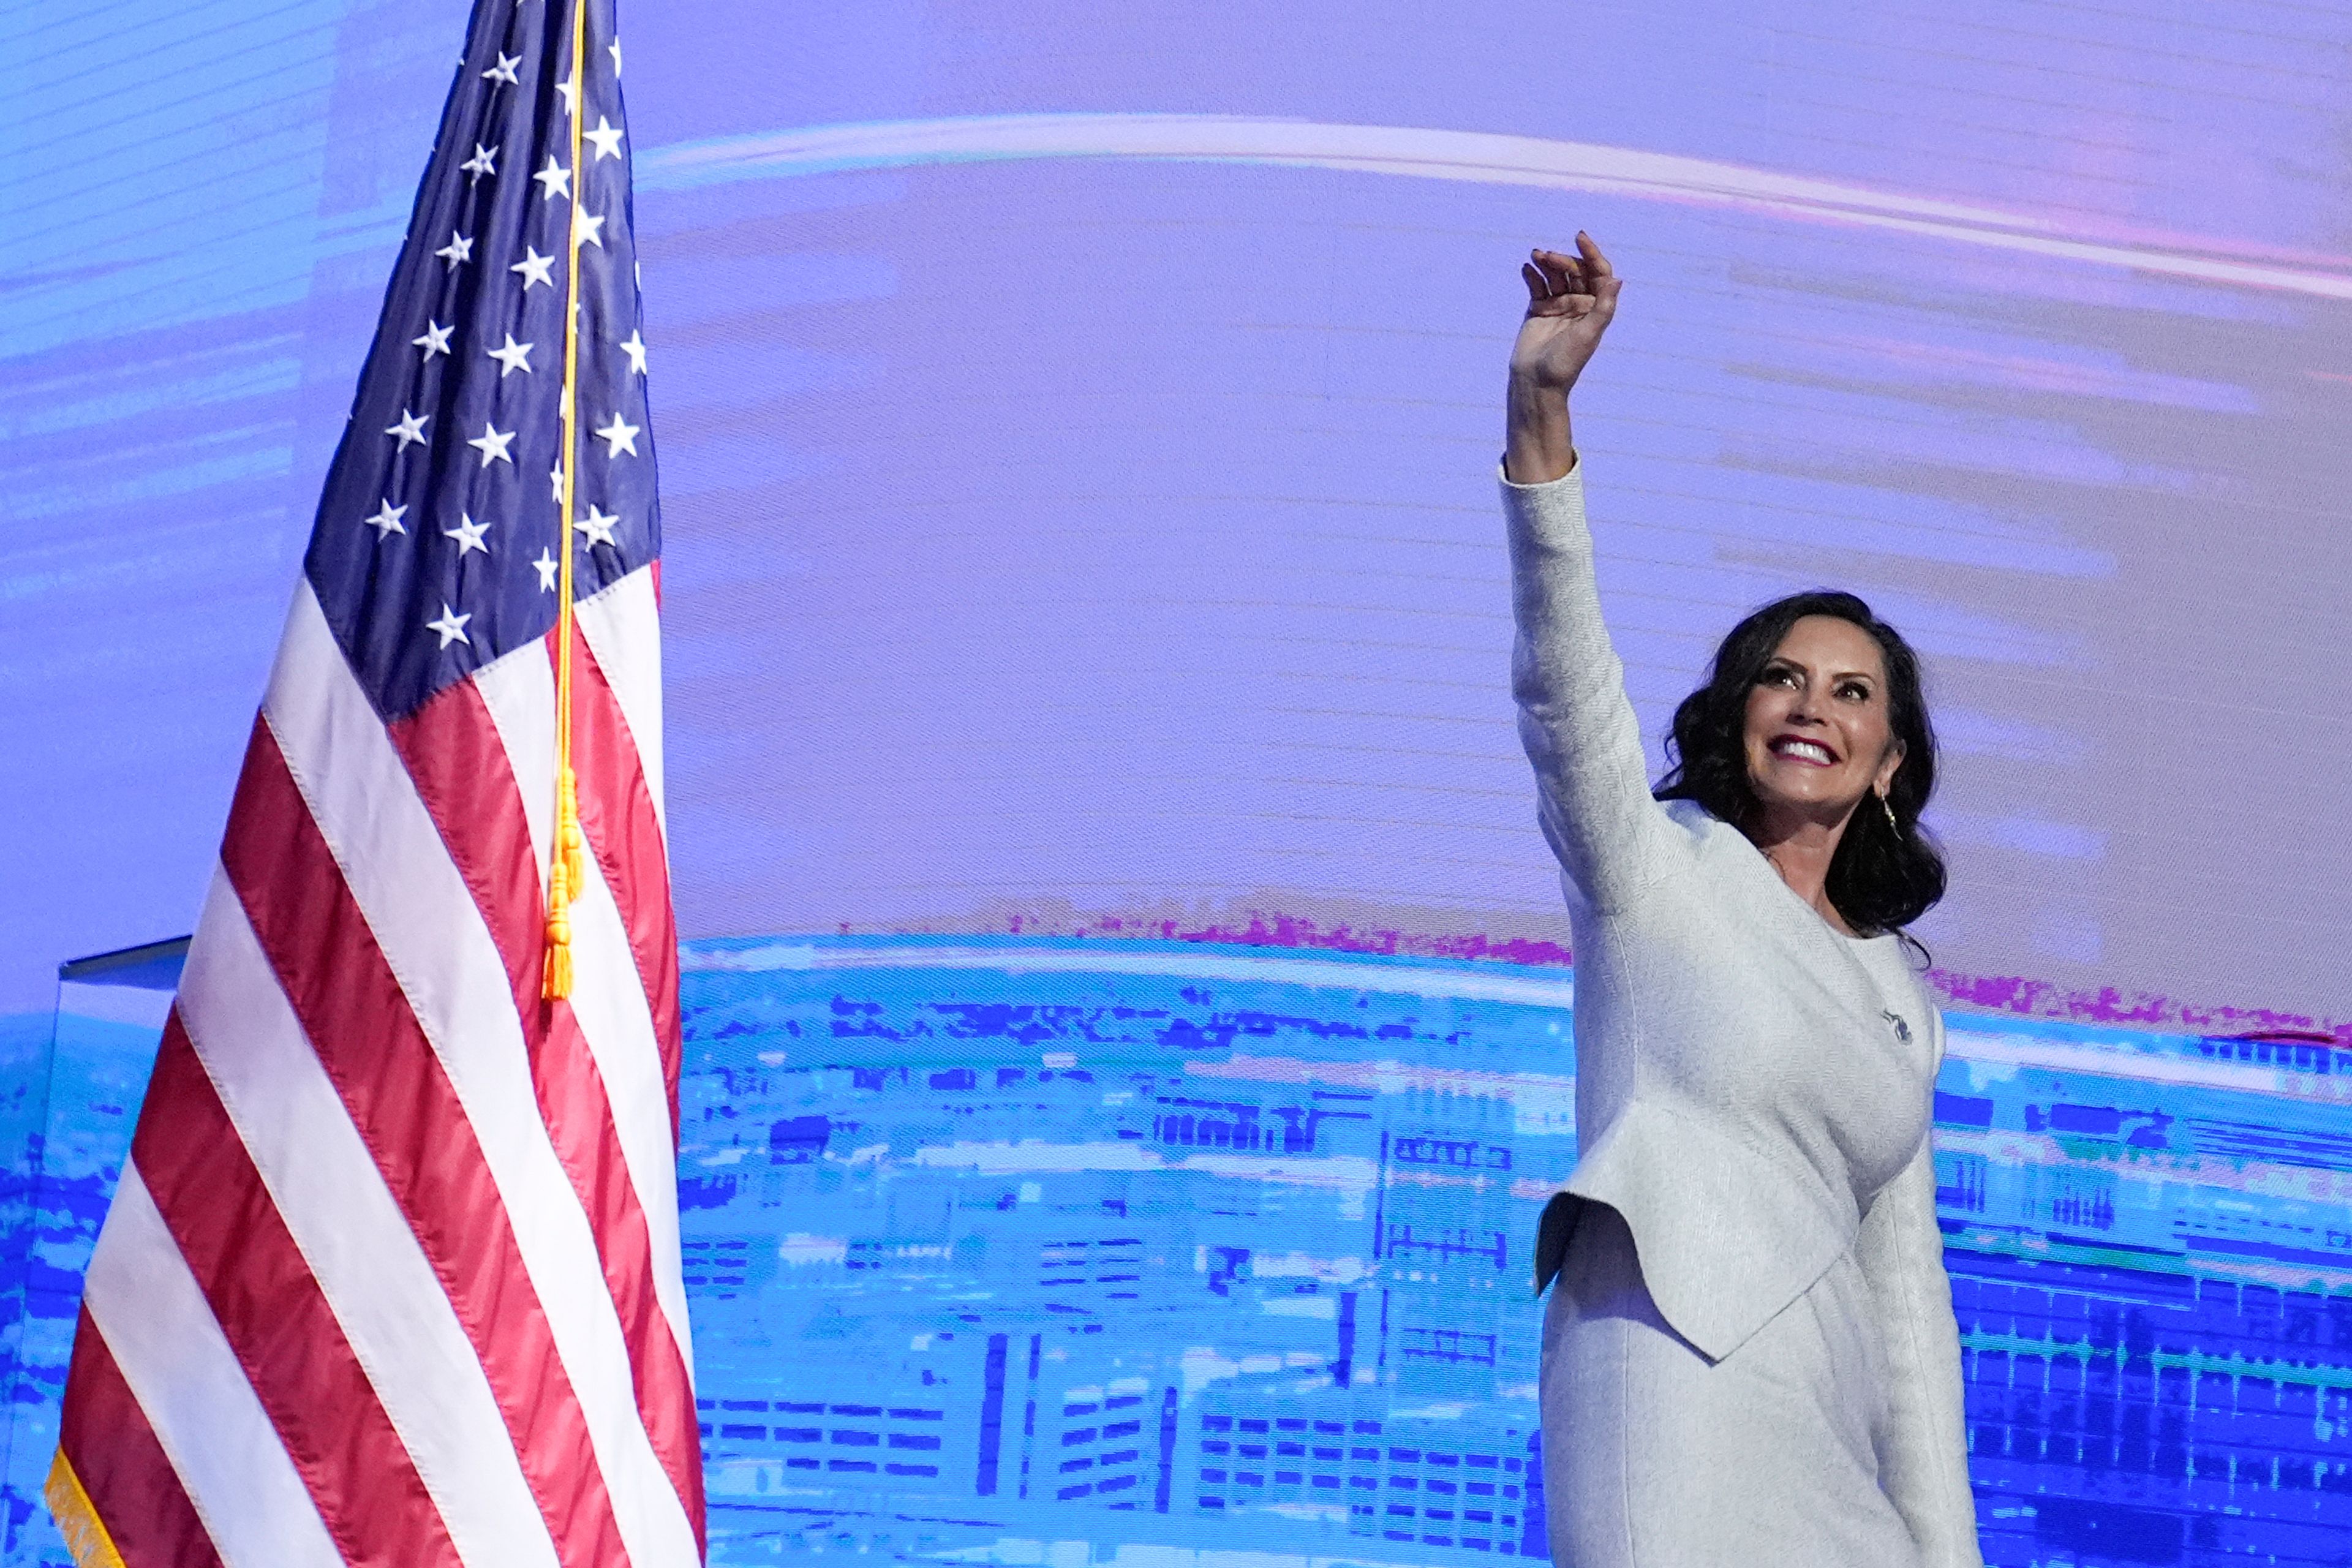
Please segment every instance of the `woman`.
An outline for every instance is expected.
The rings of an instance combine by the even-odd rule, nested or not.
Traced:
[[[1597,246],[1580,234],[1577,256],[1538,250],[1523,271],[1531,300],[1512,356],[1504,477],[1518,625],[1513,679],[1545,832],[1562,864],[1575,935],[1580,1165],[1543,1217],[1538,1288],[1557,1277],[1545,1318],[1541,1390],[1547,1501],[1557,1568],[1980,1568],[1966,1462],[1958,1337],[1936,1218],[1928,1126],[1944,1031],[1910,962],[1902,928],[1941,896],[1944,869],[1916,825],[1932,785],[1933,745],[1912,650],[1851,595],[1807,594],[1757,611],[1724,641],[1709,684],[1682,703],[1673,728],[1677,765],[1653,799],[1635,721],[1599,609],[1567,396],[1613,313],[1620,285]]]

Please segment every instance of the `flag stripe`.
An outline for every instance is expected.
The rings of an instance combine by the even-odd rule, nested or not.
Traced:
[[[613,953],[634,972],[637,984],[625,984],[604,962],[575,966],[588,990],[571,1003],[606,1082],[608,1104],[633,1180],[641,1222],[654,1225],[657,1288],[682,1355],[689,1353],[683,1284],[675,1260],[675,1049],[664,1050],[664,1037],[675,1040],[677,952],[657,837],[646,836],[642,814],[631,844],[654,852],[619,865],[600,837],[610,813],[583,776],[582,816],[592,853],[572,917],[576,955]],[[551,853],[555,685],[549,659],[514,657],[485,668],[472,679],[482,708],[466,725],[435,718],[432,736],[415,727],[425,715],[394,727],[394,737],[470,886],[509,889],[530,887]],[[537,1012],[542,910],[511,893],[481,900],[528,1022]],[[643,984],[650,961],[638,955],[615,893],[653,887],[631,900],[642,911],[635,919],[659,926],[669,992],[665,1001],[649,994]],[[574,691],[583,721],[602,723],[609,738],[612,714],[588,721],[601,681],[580,681]],[[503,756],[480,743],[467,725],[484,720],[496,729]],[[626,762],[608,746],[601,747],[593,771]],[[528,835],[529,867],[514,863],[518,832]],[[509,813],[508,802],[519,799],[520,810]]]
[[[204,1070],[181,1087],[207,1115],[213,1094],[308,1268],[466,1563],[555,1566],[556,1549],[486,1370],[448,1296],[339,1092],[303,1031],[225,871],[205,906],[174,1017]],[[159,1173],[158,1163],[142,1155],[142,1168]]]
[[[638,1404],[653,1447],[692,1517],[699,1518],[700,1463],[688,1369],[683,1285],[677,1275],[674,1152],[651,1026],[609,895],[593,858],[572,911],[575,992],[571,1003],[549,1006],[539,998],[543,911],[515,895],[536,886],[532,867],[517,857],[535,854],[525,802],[532,794],[553,795],[552,760],[546,748],[519,747],[543,773],[527,787],[517,780],[500,737],[503,708],[520,739],[551,730],[554,690],[544,658],[515,658],[486,668],[392,728],[392,734],[469,887],[509,890],[479,904],[508,969],[515,1009],[524,1022],[541,1115],[595,1231],[609,1290],[626,1339]]]
[[[86,1309],[79,1312],[62,1411],[58,1458],[69,1466],[86,1503],[124,1568],[219,1568],[220,1560],[201,1521]]]
[[[488,1377],[558,1553],[565,1562],[593,1562],[610,1552],[617,1522],[569,1374],[533,1285],[475,1128],[299,793],[273,725],[257,725],[238,795],[257,807],[233,816],[222,858],[270,969],[436,1276]]]
[[[663,699],[659,602],[661,563],[657,559],[575,606],[576,625],[594,655],[603,678],[609,681],[629,734],[634,738],[650,804],[666,841],[665,757],[662,741]]]
[[[87,1277],[84,1306],[226,1568],[342,1568],[341,1559],[280,1439],[261,1406],[145,1187],[135,1159],[126,1163]]]
[[[581,1410],[631,1561],[639,1567],[696,1561],[695,1535],[680,1489],[667,1479],[638,1411],[630,1349],[608,1291],[593,1230],[541,1117],[510,976],[485,919],[393,742],[334,647],[308,585],[299,589],[264,710],[291,772],[390,972],[400,976],[407,1005],[396,1026],[420,1035],[442,1066],[495,1188],[467,1201],[501,1201],[509,1225],[497,1228],[517,1247]],[[403,1207],[419,1226],[430,1217],[462,1228],[474,1212],[454,1197],[425,1215],[404,1194]],[[463,681],[436,699],[459,707],[467,700]],[[488,812],[509,797],[484,791],[476,800]],[[537,1479],[541,1459],[525,1442],[526,1465]]]
[[[434,1503],[200,1066],[175,1010],[169,1019],[149,1090],[173,1107],[173,1115],[142,1120],[132,1150],[161,1215],[346,1561],[355,1568],[457,1568],[460,1559]]]
[[[575,969],[575,991],[567,1012],[578,1038],[596,1062],[594,1076],[573,1069],[584,1101],[593,1094],[601,1156],[620,1150],[632,1204],[614,1226],[606,1268],[629,1330],[632,1360],[649,1435],[693,1516],[699,1516],[701,1458],[689,1369],[687,1307],[680,1271],[674,1147],[653,1030],[609,891],[592,857],[582,898],[573,906],[575,938],[585,935],[597,963]]]
[[[669,1119],[667,1142],[673,1150],[677,1145],[680,1059],[677,942],[669,889],[666,839],[653,803],[649,780],[638,763],[646,750],[634,743],[626,713],[600,658],[583,637],[574,661],[574,749],[583,827],[614,896],[650,1011]]]
[[[634,775],[620,719],[589,650],[581,647],[575,663],[575,756],[581,757],[583,826],[592,853],[572,919],[575,944],[582,953],[631,952],[636,984],[602,963],[578,968],[583,988],[571,1002],[603,1077],[646,1223],[652,1228],[656,1285],[684,1363],[691,1364],[691,1341],[678,1257],[676,1203],[677,1047],[677,942],[669,902],[664,846],[651,821],[642,784],[615,793],[635,804],[616,813],[592,779]],[[553,796],[552,750],[538,740],[551,730],[555,693],[551,658],[537,662],[511,658],[478,673],[476,683],[520,784],[535,862],[545,865],[551,810],[528,811],[529,801]],[[581,732],[598,737],[583,755]]]
[[[646,996],[630,960],[623,923],[608,879],[594,857],[586,859],[584,886],[574,906],[574,933],[601,962],[577,972],[570,1010],[597,1066],[612,1115],[610,1128],[624,1155],[639,1204],[635,1222],[652,1233],[656,1258],[677,1257],[675,1159],[664,1095],[662,1062]],[[688,1342],[686,1302],[677,1267],[653,1267],[652,1275],[670,1336],[683,1352]]]

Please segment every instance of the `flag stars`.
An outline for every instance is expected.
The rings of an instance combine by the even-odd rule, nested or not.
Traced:
[[[407,445],[426,443],[423,428],[432,416],[419,416],[404,409],[401,418],[394,426],[386,427],[383,433],[397,439],[399,444],[397,451],[404,453]]]
[[[445,258],[450,270],[454,271],[458,265],[471,259],[473,242],[472,238],[454,231],[450,244],[434,252],[436,256]]]
[[[562,101],[564,113],[569,118],[574,111],[574,88],[568,77],[557,84],[555,89]]]
[[[407,531],[402,520],[408,509],[406,505],[394,507],[386,498],[381,504],[377,513],[364,520],[364,523],[378,530],[380,541],[394,533],[405,534]]]
[[[411,341],[413,344],[423,349],[423,360],[427,363],[437,353],[445,355],[449,353],[449,342],[455,325],[444,326],[428,321],[425,334]]]
[[[457,542],[459,560],[470,552],[489,552],[484,537],[490,524],[487,521],[477,524],[468,514],[461,512],[461,522],[457,528],[444,531],[444,535]]]
[[[616,411],[606,426],[596,428],[593,434],[608,444],[608,459],[615,458],[625,451],[633,457],[637,455],[635,441],[643,427],[627,425]]]
[[[597,161],[618,157],[625,132],[620,129],[611,126],[607,118],[600,114],[597,127],[583,132],[583,140],[595,145]]]
[[[495,160],[497,150],[488,148],[478,142],[475,149],[474,156],[459,166],[470,175],[472,181],[478,181],[482,175],[496,175]]]
[[[579,209],[576,214],[575,244],[591,244],[601,249],[604,247],[601,232],[606,220],[604,216],[589,214],[583,209]]]
[[[518,369],[529,374],[532,368],[530,363],[530,353],[535,345],[530,342],[517,342],[509,331],[503,347],[487,350],[488,356],[501,363],[500,380]]]
[[[616,78],[622,74],[622,47],[617,37],[607,47],[607,51],[613,59]]]
[[[620,521],[617,514],[604,514],[593,502],[586,516],[576,520],[576,525],[583,536],[584,545],[601,544],[614,546],[613,528]]]
[[[520,57],[509,57],[501,51],[498,55],[496,64],[491,68],[481,72],[482,78],[496,84],[519,85],[517,68],[520,63]]]
[[[485,430],[483,437],[468,439],[466,444],[480,451],[482,455],[481,467],[487,468],[492,461],[512,461],[508,452],[508,447],[515,438],[516,432],[498,433],[493,424],[486,420]]]
[[[551,153],[545,167],[531,177],[543,185],[543,200],[551,201],[560,195],[568,199],[571,194],[569,171]]]
[[[617,345],[628,358],[633,373],[641,376],[646,374],[646,351],[642,340],[640,331],[634,328],[630,338]]]
[[[561,460],[550,470],[551,489],[551,499],[560,505],[562,500],[563,479],[563,471]]]
[[[425,623],[427,629],[437,633],[440,637],[439,648],[446,650],[453,642],[465,644],[470,647],[470,639],[465,629],[467,624],[472,617],[471,614],[458,614],[445,601],[440,617]]]
[[[527,242],[524,259],[509,267],[509,270],[524,277],[526,292],[534,285],[551,285],[551,272],[553,257],[539,255]]]
[[[529,563],[539,574],[539,588],[543,593],[552,593],[556,591],[561,563],[552,556],[551,549],[543,548],[541,556]]]

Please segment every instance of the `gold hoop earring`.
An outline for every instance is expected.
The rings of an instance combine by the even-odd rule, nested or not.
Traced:
[[[1880,794],[1878,797],[1891,831],[1899,838],[1902,835],[1901,827],[1893,810],[1887,794]]]

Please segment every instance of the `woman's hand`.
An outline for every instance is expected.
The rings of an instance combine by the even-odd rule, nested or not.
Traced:
[[[1578,234],[1576,257],[1538,248],[1520,270],[1529,292],[1529,304],[1511,355],[1505,472],[1514,483],[1540,483],[1561,477],[1573,466],[1574,453],[1566,395],[1594,353],[1613,313],[1621,283],[1602,253],[1587,234]]]
[[[1529,292],[1529,304],[1511,356],[1513,379],[1528,379],[1535,387],[1565,395],[1592,355],[1613,313],[1621,284],[1603,254],[1588,235],[1579,232],[1576,257],[1538,248],[1520,270]]]

